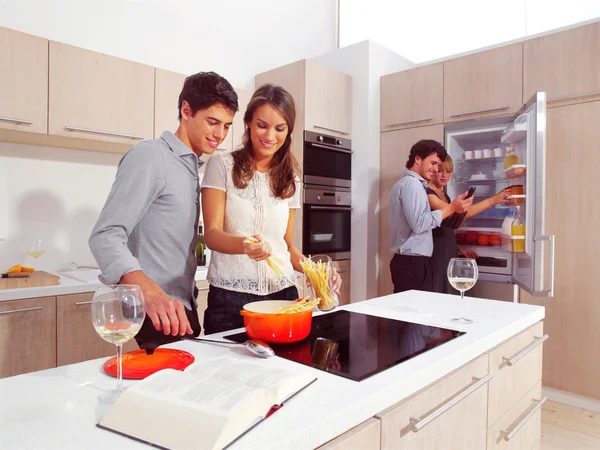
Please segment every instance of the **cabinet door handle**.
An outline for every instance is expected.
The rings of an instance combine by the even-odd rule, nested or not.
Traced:
[[[321,129],[338,133],[344,135],[349,135],[350,133],[345,132],[338,130],[329,128],[316,125],[313,125],[313,128]]]
[[[462,113],[452,115],[449,117],[459,117],[471,115],[481,113],[492,112],[497,111],[501,111],[509,109],[510,106],[502,106],[504,107],[493,108],[481,110],[473,111]]]
[[[505,431],[501,431],[500,434],[505,441],[510,441],[514,436],[526,423],[542,406],[547,400],[547,397],[543,397],[542,399],[538,400],[534,400],[535,403],[529,410],[522,420],[517,423],[512,429]]]
[[[197,288],[199,292],[206,291],[210,290],[209,289],[209,287],[200,287],[198,288]]]
[[[565,100],[574,99],[591,96],[600,95],[600,91],[595,91],[597,92],[590,92],[582,94],[573,95],[567,96],[548,99],[548,102],[562,101]]]
[[[507,366],[511,366],[513,365],[549,338],[548,333],[540,337],[534,337],[534,342],[533,342],[511,358],[505,357],[502,358],[506,363]]]
[[[405,121],[391,124],[387,125],[383,125],[384,128],[394,127],[409,124],[421,122],[428,122],[433,120],[433,118],[427,118],[425,119],[420,119]]]
[[[78,302],[75,302],[75,305],[79,306],[80,305],[87,305],[92,303],[92,301],[82,301]]]
[[[0,121],[8,122],[17,124],[32,125],[33,125],[33,122],[31,121],[18,119],[16,118],[4,117],[0,117]]]
[[[456,394],[434,411],[425,417],[421,418],[411,417],[410,419],[412,431],[416,433],[457,404],[481,387],[487,383],[492,379],[493,375],[490,373],[482,378],[472,377],[473,382],[464,389]]]
[[[67,131],[81,132],[95,134],[124,138],[136,140],[143,140],[144,137],[133,135],[114,132],[82,128],[76,127],[66,126],[63,128]]]
[[[43,308],[40,306],[38,307],[34,307],[17,309],[15,310],[1,311],[0,314],[1,315],[29,311],[40,310]]]

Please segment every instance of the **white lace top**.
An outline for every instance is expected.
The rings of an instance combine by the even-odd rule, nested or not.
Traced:
[[[290,279],[295,280],[294,272],[284,238],[289,218],[289,209],[300,208],[301,183],[296,180],[296,193],[292,198],[283,200],[275,197],[270,188],[268,173],[256,172],[246,188],[240,190],[234,185],[232,177],[233,159],[231,154],[215,153],[207,163],[201,188],[212,188],[226,191],[224,232],[235,235],[260,235],[271,245],[272,251],[285,265],[282,270]],[[212,286],[230,290],[258,295],[266,295],[277,292],[292,285],[288,281],[276,279],[273,271],[265,261],[254,261],[244,254],[233,255],[212,251],[208,274],[208,280]]]

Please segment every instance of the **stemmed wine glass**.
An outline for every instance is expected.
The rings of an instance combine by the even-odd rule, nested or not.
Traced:
[[[464,292],[472,288],[475,284],[478,278],[478,267],[476,261],[470,258],[452,258],[449,263],[447,271],[448,282],[457,290],[461,292],[461,300],[464,300]],[[451,319],[452,322],[460,324],[469,324],[473,323],[473,320],[461,317]]]
[[[40,257],[45,251],[42,239],[38,238],[34,238],[30,243],[27,253],[29,255],[36,259]]]
[[[91,320],[96,331],[105,341],[115,344],[117,348],[117,387],[109,393],[99,395],[99,402],[104,403],[113,403],[124,390],[122,379],[122,346],[137,334],[145,320],[145,311],[143,295],[140,287],[135,285],[106,285],[98,288],[95,292],[91,306]]]

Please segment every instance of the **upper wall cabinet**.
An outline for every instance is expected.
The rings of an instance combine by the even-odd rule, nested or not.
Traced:
[[[445,123],[516,113],[522,107],[522,43],[517,43],[461,57],[444,62],[444,119]]]
[[[234,118],[232,128],[229,133],[232,135],[232,148],[235,150],[241,146],[245,129],[243,120],[246,109],[251,98],[253,93],[252,91],[241,89],[234,89],[238,95],[238,101],[239,109]]]
[[[186,76],[186,75],[155,68],[155,82],[154,93],[155,97],[154,118],[154,137],[159,138],[164,131],[168,131],[175,132],[179,126],[178,115],[178,101]]]
[[[0,28],[0,128],[12,130],[19,130],[47,134],[48,91],[48,40],[5,28]]]
[[[388,75],[381,77],[381,132],[397,129],[416,127],[443,123],[443,63],[437,63]]]
[[[154,135],[154,68],[145,65],[51,41],[49,63],[49,133],[53,135],[67,136],[111,142],[135,144],[144,139],[152,139]]]
[[[524,75],[523,98],[528,99],[533,96],[535,92],[546,91],[549,106],[556,106],[600,99],[600,22],[587,25],[534,39],[524,42]]]
[[[305,129],[307,130],[345,137],[350,136],[352,123],[352,78],[346,74],[311,61],[307,60],[305,70]]]

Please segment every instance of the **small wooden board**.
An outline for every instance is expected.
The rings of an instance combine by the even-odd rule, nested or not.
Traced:
[[[25,288],[45,286],[59,285],[60,277],[50,273],[42,271],[34,271],[28,278],[0,278],[0,290],[7,289]]]

